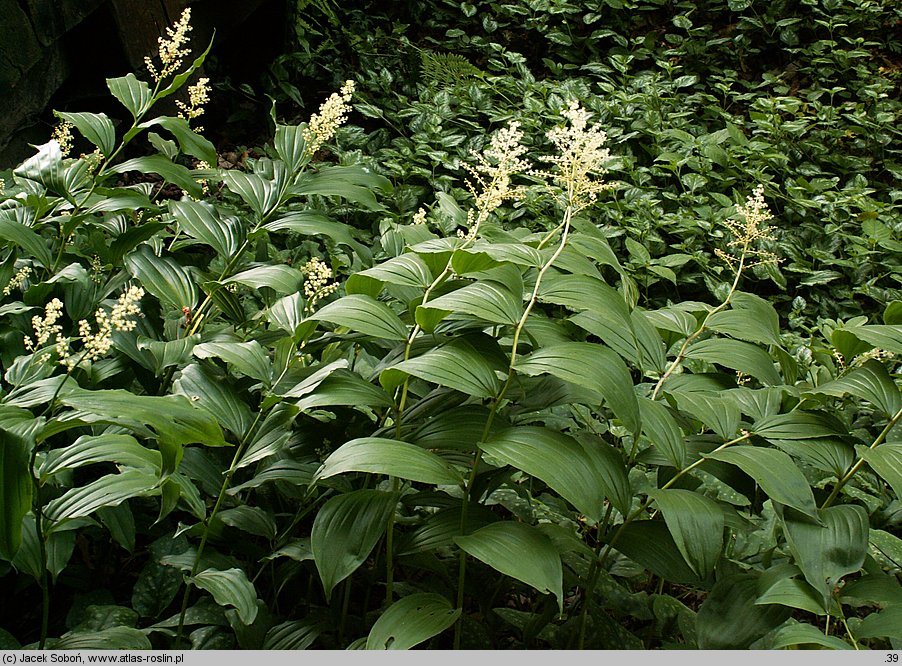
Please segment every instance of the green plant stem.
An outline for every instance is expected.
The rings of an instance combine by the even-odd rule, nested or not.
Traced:
[[[205,523],[204,528],[191,571],[184,590],[174,645],[174,649],[180,649],[188,603],[192,586],[192,579],[197,574],[203,553],[210,531],[210,527],[222,504],[234,474],[254,430],[262,415],[262,412],[258,412],[254,422],[248,430],[235,452],[230,466],[227,471],[215,503]]]
[[[829,507],[837,497],[842,489],[846,484],[860,469],[865,464],[865,460],[860,456],[849,470],[838,480],[830,494],[822,504],[821,508]],[[870,446],[868,450],[872,450],[884,442],[889,433],[902,417],[902,408],[893,415],[893,416],[878,436]]]
[[[580,614],[580,627],[578,645],[579,650],[584,649],[587,624],[589,602],[594,591],[600,570],[599,556],[604,543],[601,537],[606,531],[611,516],[613,511],[613,505],[609,503],[605,515],[601,524],[598,529],[598,542],[594,551],[594,555],[587,576],[584,598]]]

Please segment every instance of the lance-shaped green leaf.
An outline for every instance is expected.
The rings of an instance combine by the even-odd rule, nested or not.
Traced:
[[[253,378],[270,385],[272,371],[271,365],[262,346],[255,339],[247,342],[208,342],[193,346],[192,353],[198,358],[220,358],[230,366],[236,374]]]
[[[168,202],[170,212],[176,219],[181,229],[185,231],[188,235],[210,246],[223,258],[231,257],[239,248],[243,240],[243,233],[234,219],[222,219],[216,208],[208,203],[188,199],[181,201],[172,200]]]
[[[817,645],[828,649],[841,650],[852,650],[853,646],[834,636],[825,636],[822,630],[809,624],[796,623],[784,626],[775,633],[769,643],[769,649],[776,650],[803,645]]]
[[[134,423],[146,424],[153,428],[158,437],[158,443],[163,459],[164,472],[173,472],[182,456],[182,447],[186,444],[195,443],[211,446],[226,446],[222,430],[211,413],[193,406],[186,397],[178,395],[156,396],[136,395],[123,390],[111,390],[91,391],[78,389],[59,397],[62,403],[75,409],[98,415],[110,422],[129,427]]]
[[[820,525],[804,520],[793,519],[788,511],[784,512],[783,521],[788,544],[795,560],[808,582],[820,595],[823,609],[829,610],[834,588],[845,575],[856,572],[862,567],[868,546],[868,516],[861,506],[849,504],[819,509]]]
[[[514,294],[502,284],[489,281],[473,283],[429,301],[427,305],[420,305],[418,309],[438,310],[448,313],[465,313],[492,323],[512,325],[517,324],[522,314],[522,296]]]
[[[865,325],[861,326],[850,327],[839,330],[850,333],[859,339],[864,341],[880,349],[898,354],[902,354],[902,325]]]
[[[133,436],[121,434],[105,434],[96,436],[81,436],[72,445],[49,452],[40,468],[40,475],[43,483],[50,475],[92,464],[109,462],[130,467],[160,470],[162,465],[160,452],[141,446]]]
[[[173,383],[173,393],[183,395],[198,407],[213,415],[217,422],[241,439],[247,433],[254,421],[254,416],[249,407],[235,392],[229,385],[198,364],[194,363],[182,369],[179,376]]]
[[[735,465],[751,476],[773,501],[794,508],[817,521],[820,520],[812,491],[806,478],[789,455],[774,449],[750,446],[735,446],[730,448],[708,454],[705,457]]]
[[[211,165],[215,166],[217,162],[217,153],[213,144],[190,128],[188,121],[182,118],[165,116],[160,116],[143,123],[139,126],[143,129],[155,126],[160,126],[171,132],[178,142],[181,152],[206,162]]]
[[[597,344],[578,342],[569,342],[541,348],[516,362],[515,369],[519,372],[532,376],[547,373],[596,392],[603,398],[621,421],[633,432],[639,432],[641,425],[638,402],[634,391],[632,378],[625,364],[615,352]]]
[[[412,375],[424,380],[460,391],[465,394],[486,398],[494,397],[500,389],[501,385],[495,370],[502,370],[498,363],[479,351],[465,338],[456,338],[443,346],[431,349],[421,356],[402,362],[382,372],[380,376],[380,383],[388,390],[400,385],[406,375]]]
[[[533,526],[509,521],[501,521],[486,526],[469,535],[455,537],[455,543],[467,553],[503,574],[524,582],[542,593],[554,594],[558,602],[559,608],[563,608],[562,571],[560,556],[551,539]]]
[[[700,421],[705,426],[717,433],[721,438],[727,440],[733,438],[740,422],[740,412],[734,401],[727,397],[704,391],[674,391],[671,395],[675,400],[679,409],[689,414]]]
[[[355,373],[346,371],[337,371],[328,377],[311,393],[295,404],[301,409],[310,409],[316,407],[343,406],[356,406],[389,407],[393,404],[391,398],[381,387],[366,381]]]
[[[136,77],[132,72],[125,76],[107,79],[107,86],[114,97],[123,104],[135,119],[144,114],[150,106],[152,95],[149,85]]]
[[[342,494],[328,500],[317,512],[311,532],[311,547],[327,600],[336,585],[354,572],[367,558],[377,542],[385,532],[389,518],[395,510],[399,494],[365,489]]]
[[[396,601],[380,616],[370,631],[366,643],[366,650],[407,650],[437,635],[452,625],[460,615],[460,609],[454,609],[450,601],[441,595],[433,593],[415,593]]]
[[[26,439],[5,429],[0,429],[0,507],[0,559],[11,560],[21,546],[23,531],[22,520],[31,509],[32,494],[34,483],[30,467],[30,454],[34,442]]]
[[[902,496],[902,444],[893,442],[891,443],[884,443],[875,448],[868,448],[860,445],[855,447],[860,457],[866,461],[871,468],[891,486],[897,498]]]
[[[668,528],[680,552],[694,572],[702,579],[707,578],[713,571],[723,548],[724,513],[714,501],[696,492],[678,489],[655,490],[650,494],[662,512]]]
[[[277,532],[277,526],[275,520],[271,514],[260,507],[244,505],[240,505],[231,509],[220,511],[217,515],[217,519],[227,525],[254,535],[261,536],[271,540],[275,539]]]
[[[208,45],[204,51],[194,60],[188,68],[173,76],[169,85],[164,89],[158,92],[154,100],[155,101],[178,92],[185,84],[196,70],[202,66],[209,52],[212,47],[215,36],[215,31]]]
[[[102,507],[115,506],[132,497],[155,495],[160,493],[159,485],[161,480],[157,473],[141,469],[129,469],[120,473],[106,475],[84,486],[73,488],[60,497],[49,502],[44,509],[44,515],[51,523],[50,530],[58,529],[62,521],[87,516]]]
[[[298,126],[284,125],[276,124],[273,146],[279,158],[283,160],[291,173],[295,172],[305,163],[309,160],[306,141],[304,137],[304,126]]]
[[[53,259],[44,239],[33,229],[15,220],[0,217],[0,241],[10,242],[20,247],[28,254],[38,259],[44,266],[48,267],[52,265]]]
[[[791,615],[791,609],[781,605],[757,605],[759,576],[751,573],[734,573],[720,579],[712,588],[697,614],[698,648],[703,649],[746,649],[756,640],[783,623]]]
[[[114,626],[86,631],[74,631],[68,632],[55,641],[49,642],[47,647],[54,650],[148,650],[153,647],[145,632],[135,628],[126,626]]]
[[[115,147],[115,130],[112,122],[104,113],[68,112],[55,111],[55,115],[75,126],[84,137],[100,149],[101,153],[106,156],[111,155]]]
[[[847,428],[834,416],[825,412],[796,410],[785,414],[775,414],[766,416],[756,421],[752,431],[759,436],[774,440],[799,440],[839,436],[847,434]]]
[[[246,173],[234,170],[224,170],[222,174],[222,178],[229,190],[238,195],[251,209],[255,213],[257,218],[261,219],[273,210],[279,201],[279,191],[273,182],[256,173]]]
[[[570,318],[571,321],[590,333],[597,336],[624,358],[640,368],[662,371],[665,364],[664,346],[661,338],[644,313],[638,309],[631,312],[629,316],[629,328],[624,328],[620,319],[612,318],[610,314],[588,310],[579,313]]]
[[[766,385],[780,385],[782,381],[771,357],[764,350],[757,346],[749,343],[736,340],[717,338],[712,338],[697,343],[689,347],[686,353],[687,358],[696,359],[718,364],[756,378]]]
[[[344,444],[328,456],[314,477],[315,481],[348,472],[365,472],[397,477],[430,484],[440,484],[457,485],[462,483],[462,478],[456,470],[434,453],[405,442],[384,438],[366,437],[352,440]]]
[[[699,581],[698,575],[688,566],[666,524],[659,520],[643,520],[625,524],[613,546],[628,558],[648,569],[655,574],[672,583],[697,585]]]
[[[337,196],[362,205],[370,210],[382,210],[383,206],[376,201],[373,191],[391,192],[392,187],[390,181],[383,176],[374,173],[365,167],[356,165],[325,167],[316,172],[307,172],[299,179],[298,184],[291,189],[292,195],[308,195]]]
[[[891,605],[876,613],[872,613],[863,619],[855,630],[855,636],[860,639],[878,637],[902,638],[902,605]]]
[[[297,292],[304,280],[303,274],[299,270],[285,265],[277,264],[260,266],[243,271],[224,281],[225,284],[238,283],[258,289],[264,287],[270,288],[280,294],[291,294]]]
[[[641,397],[638,402],[642,421],[642,432],[676,469],[682,469],[685,465],[687,451],[682,432],[675,419],[663,404],[645,397]]]
[[[630,499],[629,486],[623,461],[614,456],[605,456],[599,447],[585,446],[569,436],[544,428],[532,426],[519,426],[499,431],[482,444],[483,451],[491,457],[542,480],[572,504],[593,522],[599,521],[604,513],[604,501],[606,497],[611,499],[617,509],[623,513],[628,511]]]
[[[431,283],[433,278],[426,264],[420,256],[414,253],[406,253],[388,260],[369,269],[351,275],[346,282],[346,293],[366,293],[377,296],[386,282],[393,285],[414,287],[426,289]]]
[[[355,240],[351,234],[351,229],[348,225],[332,220],[321,213],[307,210],[289,212],[282,216],[263,225],[268,231],[289,231],[305,236],[312,235],[325,236],[331,238],[337,243],[346,245],[357,252],[363,257],[370,257],[371,253],[368,247]]]
[[[135,171],[146,174],[156,174],[185,191],[194,198],[201,198],[203,194],[202,186],[197,182],[189,169],[172,161],[163,155],[150,155],[130,159],[107,170],[111,173],[124,173]]]
[[[352,294],[343,297],[324,306],[308,318],[328,322],[341,326],[345,326],[355,331],[378,338],[393,340],[404,340],[407,336],[407,328],[398,316],[391,309],[388,305],[371,297],[360,294]]]
[[[256,590],[243,570],[236,568],[221,570],[211,568],[197,574],[190,579],[195,586],[210,593],[219,606],[233,606],[237,611],[239,617],[244,624],[248,625],[254,622],[258,611]]]
[[[755,295],[742,292],[734,292],[731,299],[731,309],[723,310],[712,315],[707,322],[707,327],[711,329],[738,339],[758,343],[780,345],[779,319],[776,310],[769,302]]]
[[[902,407],[902,394],[883,364],[875,360],[869,360],[864,365],[854,368],[838,379],[820,385],[806,393],[822,394],[839,397],[850,395],[869,401],[885,415],[892,416]]]
[[[125,262],[127,268],[142,284],[144,288],[170,308],[181,310],[186,307],[193,311],[197,302],[197,290],[194,281],[187,270],[170,257],[157,257],[147,245],[142,245],[126,257]]]
[[[756,599],[756,605],[778,604],[792,608],[796,608],[819,615],[827,614],[824,608],[824,601],[820,593],[805,581],[794,578],[781,578]]]

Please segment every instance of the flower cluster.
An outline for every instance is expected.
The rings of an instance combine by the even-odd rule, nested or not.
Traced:
[[[466,238],[474,238],[481,224],[488,218],[489,214],[500,206],[505,201],[523,197],[524,188],[512,184],[511,177],[516,174],[530,172],[531,165],[523,157],[527,150],[521,143],[523,135],[518,122],[514,121],[500,130],[491,138],[489,146],[481,153],[476,152],[472,153],[476,163],[462,165],[475,181],[467,180],[466,185],[475,199],[475,209],[468,210],[468,234],[459,233]]]
[[[592,175],[603,175],[607,171],[605,166],[610,158],[610,152],[602,146],[607,142],[607,135],[597,123],[589,125],[589,112],[582,108],[578,101],[573,100],[568,107],[560,112],[562,116],[569,121],[569,125],[552,129],[546,135],[556,148],[558,154],[542,156],[542,161],[551,163],[554,168],[550,171],[534,171],[533,175],[548,178],[561,190],[564,196],[564,204],[571,207],[575,212],[594,204],[600,192],[614,188],[616,184],[594,179]]]
[[[62,315],[63,304],[59,299],[55,298],[45,305],[44,317],[36,316],[32,317],[32,326],[35,333],[35,338],[34,342],[28,335],[24,339],[24,343],[27,350],[31,351],[46,344],[52,335],[58,345],[66,341],[62,336],[62,326],[57,323]]]
[[[158,53],[162,68],[158,71],[150,57],[146,55],[144,60],[146,68],[153,78],[155,82],[159,82],[176,72],[181,66],[184,58],[190,54],[191,50],[185,46],[189,40],[188,33],[193,29],[190,25],[191,8],[186,8],[177,22],[170,28],[166,28],[168,39],[161,36],[158,39],[159,48]]]
[[[176,100],[176,104],[180,110],[179,117],[185,119],[190,123],[190,121],[204,114],[205,110],[202,106],[209,102],[209,93],[211,89],[208,84],[210,78],[202,77],[193,85],[188,87],[189,101],[187,104],[180,100]],[[198,127],[193,131],[198,132],[203,132],[203,127]]]
[[[730,251],[716,249],[715,253],[733,270],[752,267],[758,264],[777,263],[781,260],[773,252],[753,246],[756,242],[764,240],[775,240],[769,233],[771,229],[767,222],[774,218],[763,198],[764,186],[759,184],[743,205],[737,206],[738,219],[726,219],[724,223],[734,238],[728,244]]]
[[[426,223],[427,212],[424,208],[420,207],[413,217],[412,222],[413,225],[425,225]]]
[[[63,120],[54,127],[51,136],[51,140],[56,140],[59,145],[62,155],[66,157],[73,147],[73,138],[72,134],[73,124],[68,121]]]
[[[305,308],[306,312],[312,312],[317,302],[338,290],[338,283],[328,283],[333,276],[332,269],[318,258],[313,256],[300,270],[306,275],[303,287],[307,303]]]
[[[303,136],[306,142],[306,154],[311,157],[319,148],[333,137],[338,127],[346,121],[346,115],[350,110],[349,104],[355,89],[355,84],[353,80],[347,80],[338,93],[333,93],[320,107],[318,114],[313,114],[303,132]]]
[[[32,268],[29,266],[25,266],[20,269],[16,273],[5,287],[2,292],[5,297],[11,294],[13,290],[22,289],[32,272]]]

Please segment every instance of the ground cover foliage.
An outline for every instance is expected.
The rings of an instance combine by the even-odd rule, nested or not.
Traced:
[[[117,124],[101,113],[59,113],[64,126],[26,162],[5,172],[0,208],[0,439],[0,578],[17,607],[0,622],[2,647],[385,648],[898,648],[902,623],[902,445],[898,355],[902,353],[900,274],[899,8],[890,2],[449,2],[424,3],[296,3],[296,45],[243,93],[273,96],[273,139],[237,164],[223,161],[198,128],[207,88],[196,76],[206,54],[185,52],[186,23],[173,26],[145,81],[133,74],[107,81],[128,120]],[[178,95],[180,115],[161,115],[162,101]]]

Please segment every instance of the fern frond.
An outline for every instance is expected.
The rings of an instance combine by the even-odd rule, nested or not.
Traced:
[[[451,53],[440,53],[424,50],[421,53],[421,73],[425,79],[441,86],[453,87],[471,78],[481,78],[485,76],[484,72],[473,65],[465,57]]]

